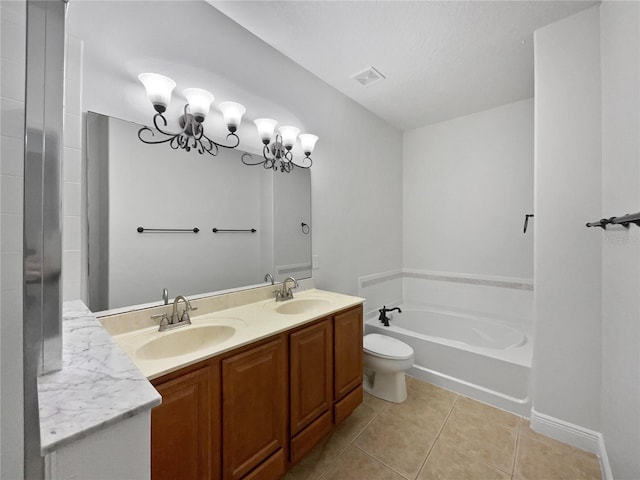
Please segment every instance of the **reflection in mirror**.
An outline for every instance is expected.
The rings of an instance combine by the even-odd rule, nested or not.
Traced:
[[[161,302],[163,288],[168,288],[170,296],[201,294],[262,283],[266,273],[271,273],[278,282],[290,275],[298,279],[311,277],[310,170],[296,168],[289,174],[242,165],[239,151],[222,149],[217,157],[172,149],[168,144],[146,145],[138,140],[137,133],[141,125],[91,112],[87,116],[87,183],[89,235],[89,306],[93,312],[144,303]],[[159,232],[148,229],[177,229],[186,231]],[[250,230],[239,232],[213,232],[214,227],[220,230]]]

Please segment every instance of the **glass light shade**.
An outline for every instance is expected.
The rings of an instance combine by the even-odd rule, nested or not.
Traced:
[[[299,137],[303,151],[307,157],[313,152],[316,143],[318,139],[318,136],[312,134],[308,134],[300,134]]]
[[[176,85],[176,83],[171,79],[162,75],[154,73],[140,73],[138,78],[144,86],[149,99],[158,113],[163,113],[166,109],[170,101],[172,92]]]
[[[284,146],[287,150],[291,149],[295,143],[297,137],[300,130],[298,128],[291,126],[283,126],[279,128],[280,135],[282,136],[282,142]]]
[[[222,102],[219,106],[221,110],[226,124],[228,129],[232,133],[236,131],[246,110],[244,106],[240,104],[235,102],[228,101],[226,102]]]
[[[276,120],[265,118],[261,118],[254,120],[254,122],[257,128],[262,141],[266,146],[271,142],[277,122]]]
[[[214,99],[214,96],[209,92],[205,90],[197,88],[188,88],[183,91],[189,105],[189,111],[195,118],[197,122],[202,123],[209,111],[210,106]]]

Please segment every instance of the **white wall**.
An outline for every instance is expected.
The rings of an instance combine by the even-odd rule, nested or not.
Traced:
[[[403,227],[404,265],[411,268],[434,271],[530,278],[533,272],[533,234],[522,235],[524,214],[532,213],[533,203],[533,100],[529,99],[485,111],[405,132],[403,139]]]
[[[537,412],[597,431],[600,427],[600,347],[601,235],[597,230],[587,229],[584,223],[599,219],[601,210],[601,134],[599,36],[599,11],[597,6],[535,31],[535,189],[534,256],[535,260],[534,289],[535,334],[533,369],[533,407]]]
[[[23,234],[24,128],[26,17],[26,2],[0,2],[0,219],[0,262],[1,268],[0,291],[0,478],[5,479],[23,478],[23,434],[22,307],[23,287],[22,280]]]
[[[206,19],[206,33],[214,36],[203,45],[205,59],[196,68],[181,66],[173,73],[168,66],[163,72],[178,79],[194,71],[193,84],[201,84],[195,73],[203,71],[218,78],[216,93],[222,98],[234,99],[246,105],[248,119],[271,115],[283,122],[289,118],[304,130],[316,133],[320,139],[313,155],[312,192],[313,253],[319,256],[319,268],[313,272],[317,287],[352,294],[358,293],[357,277],[401,267],[401,133],[335,90],[206,4],[190,2],[179,6],[180,15],[166,15],[172,32],[192,31],[191,21]],[[138,52],[138,44],[130,59],[119,59],[118,69],[100,70],[102,62],[90,56],[91,25],[85,25],[83,41],[85,45],[83,108],[134,121],[150,121],[151,111],[135,75],[144,69],[161,68],[150,66],[151,60]],[[140,27],[150,6],[142,2],[117,2],[118,28],[126,28],[127,18]],[[248,150],[257,150],[251,142],[254,128],[247,124],[240,129],[241,147]],[[69,6],[69,17],[73,18],[73,9],[100,9],[99,3],[79,2]],[[170,11],[175,2],[155,2],[153,11]],[[89,15],[93,22],[104,22],[104,15]],[[143,37],[140,42],[154,42],[153,37]],[[130,92],[135,92],[136,102],[131,99]]]
[[[632,225],[628,230],[618,227],[609,227],[606,232],[588,232],[603,238],[602,263],[602,411],[601,426],[614,477],[621,479],[640,478],[640,358],[640,228]],[[636,2],[606,2],[602,3],[600,11],[602,78],[602,216],[607,217],[640,211],[640,5]]]
[[[485,111],[405,132],[403,139],[403,266],[413,272],[404,279],[405,302],[434,304],[461,310],[475,311],[506,318],[528,326],[532,318],[533,228],[522,234],[524,215],[533,213],[533,99],[527,99]]]

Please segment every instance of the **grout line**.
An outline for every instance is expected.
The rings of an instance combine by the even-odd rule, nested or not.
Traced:
[[[324,479],[328,473],[342,458],[345,454],[348,449],[352,446],[358,448],[355,444],[355,441],[382,412],[388,408],[389,404],[385,404],[383,408],[376,412],[371,418],[353,438],[347,443],[345,447],[336,458],[336,459],[327,466],[320,474],[318,480]],[[363,402],[361,405],[365,404]]]
[[[435,437],[432,444],[429,449],[425,458],[421,464],[419,468],[415,478],[417,479],[419,476],[430,456],[438,440],[448,421],[451,416],[460,396],[461,395],[457,394],[456,395],[455,399],[451,407]]]
[[[520,417],[520,419],[516,438],[516,442],[514,450],[514,455],[511,474],[513,480],[515,474],[515,470],[516,466],[518,453],[520,446],[520,440],[521,438],[524,421],[523,417]]]
[[[388,468],[406,480],[409,480],[407,476],[399,472],[393,467],[389,465],[382,460],[371,454],[359,447],[355,445],[353,446],[372,459]]]

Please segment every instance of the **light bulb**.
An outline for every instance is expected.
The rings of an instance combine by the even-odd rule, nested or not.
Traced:
[[[246,111],[246,108],[242,105],[235,102],[227,101],[225,102],[221,102],[219,106],[222,112],[224,120],[227,126],[228,130],[232,133],[236,131],[241,122],[242,117]]]
[[[298,128],[291,126],[284,126],[279,128],[280,134],[282,137],[282,142],[284,146],[288,151],[292,149],[297,137],[300,130]]]
[[[312,134],[308,134],[300,134],[299,137],[304,154],[308,157],[313,151],[316,143],[318,139],[318,136]]]
[[[271,141],[274,134],[275,126],[277,125],[277,121],[272,119],[264,118],[260,118],[253,121],[257,128],[263,144],[268,145]]]
[[[163,113],[166,109],[170,101],[172,92],[176,85],[176,83],[171,79],[162,75],[154,73],[140,73],[138,78],[144,86],[149,99],[158,113]]]
[[[183,91],[189,105],[189,111],[195,118],[198,123],[202,123],[209,111],[210,106],[214,99],[214,96],[209,92],[205,90],[197,88],[188,88]]]

